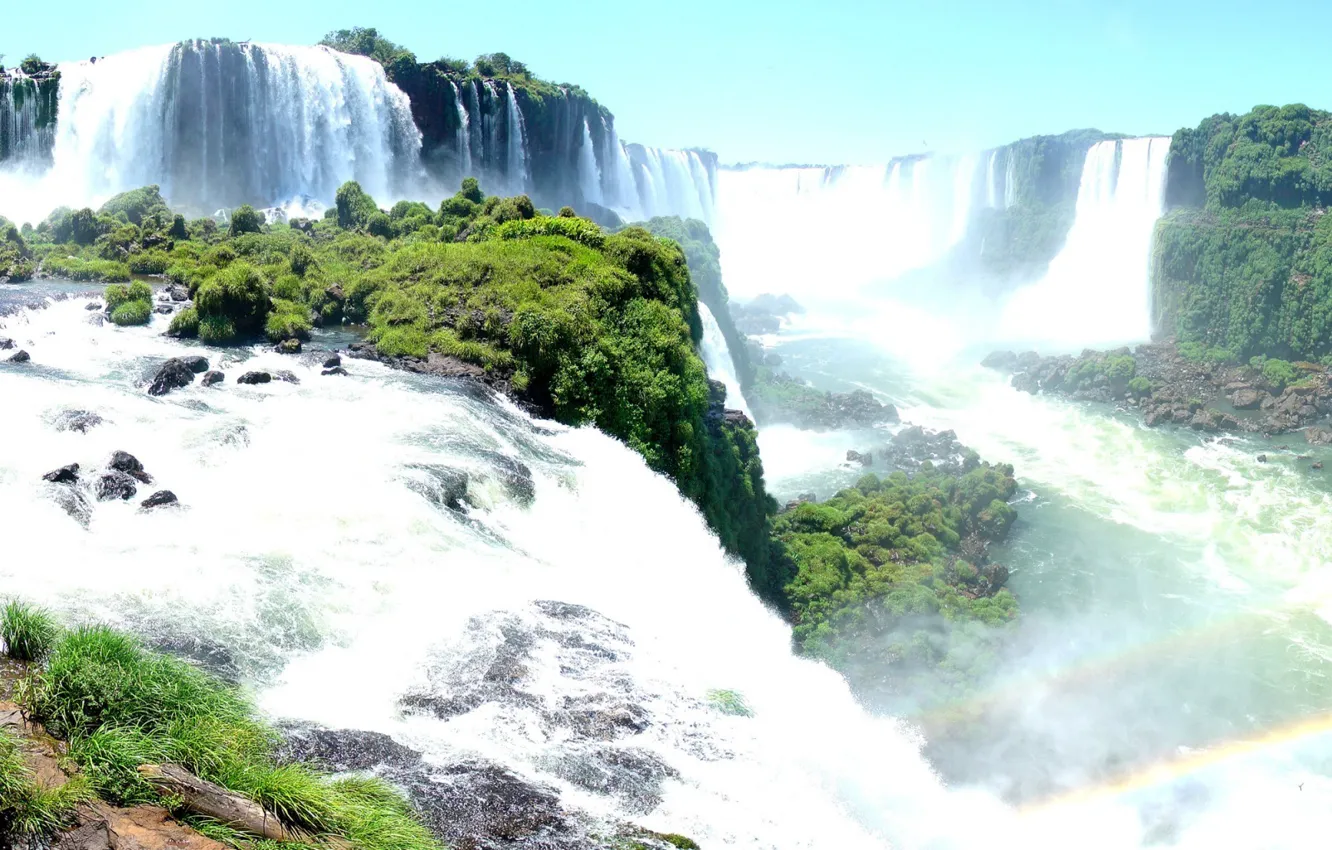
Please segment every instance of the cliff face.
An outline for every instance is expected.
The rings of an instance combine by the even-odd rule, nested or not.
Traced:
[[[1196,127],[1182,129],[1172,138],[1167,189],[1170,211],[1157,226],[1152,269],[1155,323],[1158,335],[1200,345],[1221,359],[1266,355],[1312,360],[1332,356],[1332,229],[1323,213],[1332,201],[1332,167],[1325,154],[1332,149],[1332,114],[1297,104],[1283,107],[1259,106],[1244,115],[1215,114]]]

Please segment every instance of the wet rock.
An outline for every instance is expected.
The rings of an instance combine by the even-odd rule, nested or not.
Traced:
[[[1268,458],[1266,454],[1259,454],[1256,459],[1258,463],[1268,463]]]
[[[177,358],[192,371],[192,373],[197,374],[206,373],[210,367],[209,361],[201,356],[193,355]]]
[[[868,467],[873,465],[873,452],[861,453],[855,450],[848,450],[846,454],[846,462],[854,464],[858,464],[864,467]]]
[[[162,315],[169,315],[174,312],[174,308],[169,304],[162,304],[155,306],[153,311],[155,314]]]
[[[1332,429],[1317,427],[1313,427],[1305,430],[1305,438],[1307,443],[1313,445],[1332,445]]]
[[[407,482],[408,487],[419,494],[438,507],[459,513],[463,512],[470,503],[467,496],[469,477],[468,472],[440,465],[428,465],[420,464],[407,467],[411,474]]]
[[[189,292],[187,287],[177,284],[168,288],[167,292],[173,302],[185,302],[189,301]]]
[[[151,484],[154,478],[147,473],[141,462],[135,456],[120,450],[114,452],[107,468],[122,472],[145,484]]]
[[[575,816],[562,806],[557,789],[526,781],[504,767],[489,762],[469,761],[449,765],[427,775],[414,774],[396,779],[419,809],[427,826],[449,846],[458,850],[583,850],[596,846],[576,823]]]
[[[300,340],[292,338],[283,340],[274,347],[279,353],[288,354],[299,354],[302,350],[302,344]]]
[[[27,363],[31,361],[31,355],[25,350],[19,350],[8,358],[8,362],[19,364]]]
[[[100,475],[95,486],[95,494],[98,501],[130,500],[137,494],[137,483],[133,477],[115,469]]]
[[[43,479],[48,482],[60,484],[70,484],[77,483],[79,479],[80,465],[77,463],[72,463],[42,475]]]
[[[813,503],[817,502],[816,494],[812,493],[800,494],[794,499],[788,501],[782,510],[789,511],[794,509],[800,505],[806,503]]]
[[[349,374],[346,369],[340,366],[336,366],[334,367],[325,369],[321,371],[321,375],[326,376],[346,376]]]
[[[1231,397],[1231,402],[1234,407],[1239,410],[1249,410],[1258,409],[1263,401],[1264,395],[1253,389],[1249,388],[1243,388],[1235,391]]]
[[[299,378],[292,372],[287,370],[280,370],[273,373],[273,376],[280,381],[293,384],[299,384],[300,382]]]
[[[1311,469],[1319,471],[1323,470],[1324,466],[1322,462],[1315,462],[1311,465]]]
[[[563,718],[569,727],[581,738],[600,741],[613,741],[617,739],[642,733],[651,725],[651,715],[641,705],[625,702],[601,703],[601,697],[593,697],[583,701],[567,700]]]
[[[92,505],[87,496],[81,489],[68,483],[60,486],[50,488],[52,497],[61,508],[72,518],[85,528],[89,526],[92,513]]]
[[[323,360],[322,367],[325,369],[332,369],[342,365],[342,359],[338,354],[334,354]]]
[[[535,497],[535,485],[531,469],[524,463],[512,457],[496,453],[488,453],[486,457],[498,480],[510,497],[526,507],[531,505]]]
[[[15,348],[15,344],[12,339],[5,337],[0,337],[0,350],[11,350]]]
[[[308,724],[290,724],[282,726],[283,742],[277,753],[281,762],[306,764],[328,772],[368,771],[386,767],[400,769],[414,768],[422,763],[422,754],[397,742],[386,734],[357,730],[334,730]]]
[[[225,381],[225,376],[223,372],[214,370],[206,372],[201,380],[201,384],[205,387],[210,387]]]
[[[79,410],[66,410],[57,415],[54,424],[57,431],[66,432],[86,433],[93,428],[102,424],[104,420],[97,414],[89,411]]]
[[[100,302],[90,302],[85,305],[85,311],[98,311],[102,310],[103,306]]]
[[[161,366],[151,382],[148,392],[153,396],[162,396],[173,390],[188,386],[194,381],[194,370],[184,358],[171,358]]]
[[[178,500],[173,492],[166,490],[154,492],[148,499],[141,502],[141,508],[147,510],[178,505]]]
[[[995,351],[985,357],[981,362],[982,367],[993,369],[999,371],[1011,372],[1017,367],[1018,361],[1018,355],[1011,351]]]
[[[265,384],[270,383],[273,378],[268,372],[258,371],[245,372],[241,377],[236,380],[238,384],[252,385]]]
[[[679,773],[657,755],[640,748],[599,744],[574,749],[551,761],[549,767],[554,774],[576,786],[598,794],[615,797],[632,814],[646,814],[661,803],[661,785],[664,780],[679,777]]]

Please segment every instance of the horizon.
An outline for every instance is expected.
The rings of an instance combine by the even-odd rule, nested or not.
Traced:
[[[503,52],[522,61],[541,79],[580,86],[615,115],[622,138],[654,147],[713,150],[723,163],[869,165],[924,152],[945,153],[987,150],[1020,139],[1088,128],[1132,136],[1169,135],[1217,113],[1243,114],[1256,105],[1302,103],[1318,108],[1313,56],[1280,49],[1277,34],[1248,30],[1194,0],[1163,10],[1136,0],[1105,10],[1059,0],[1019,0],[1003,8],[964,2],[945,10],[909,8],[897,3],[869,10],[853,0],[834,0],[814,16],[793,0],[768,5],[760,18],[742,8],[714,8],[697,0],[686,0],[666,16],[624,10],[609,3],[596,3],[572,22],[537,3],[519,2],[501,20],[480,10],[454,9],[455,26],[421,32],[420,20],[432,11],[413,2],[373,12],[340,0],[322,6],[318,24],[308,14],[247,1],[169,21],[125,21],[84,0],[69,7],[69,25],[52,29],[39,8],[23,5],[12,11],[0,47],[9,66],[33,52],[47,61],[73,61],[202,36],[312,46],[331,30],[372,26],[385,38],[413,51],[420,61]],[[1242,37],[1249,53],[1283,55],[1281,68],[1234,68],[1233,54],[1212,46]],[[1332,23],[1332,10],[1304,3],[1306,21]],[[947,35],[885,42],[879,36],[898,30]],[[835,115],[840,120],[807,120],[810,115]],[[964,30],[955,25],[962,16],[972,21]]]

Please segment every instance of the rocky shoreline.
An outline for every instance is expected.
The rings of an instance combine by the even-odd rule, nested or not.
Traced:
[[[1042,356],[1033,352],[995,351],[981,365],[1011,375],[1012,387],[1025,392],[1119,405],[1141,413],[1146,426],[1173,424],[1206,433],[1233,432],[1270,436],[1301,431],[1309,445],[1332,445],[1332,379],[1326,367],[1316,364],[1255,358],[1247,365],[1191,357],[1191,350],[1167,341],[1102,352],[1085,351],[1078,355]]]

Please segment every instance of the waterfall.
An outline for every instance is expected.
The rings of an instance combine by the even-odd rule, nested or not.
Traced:
[[[894,719],[870,717],[856,704],[842,678],[822,665],[791,656],[789,627],[750,594],[741,566],[728,559],[694,507],[628,447],[591,429],[532,422],[520,411],[448,383],[349,359],[347,377],[321,378],[318,368],[259,346],[240,352],[245,369],[292,370],[301,384],[193,386],[156,400],[133,383],[146,364],[189,353],[217,361],[219,351],[165,339],[166,316],[134,330],[91,326],[79,298],[0,319],[0,333],[23,340],[42,368],[0,368],[7,438],[0,442],[0,515],[7,517],[2,590],[55,610],[70,623],[103,622],[133,629],[154,644],[220,647],[269,715],[388,734],[419,752],[451,782],[468,782],[467,764],[497,764],[608,825],[631,821],[655,830],[687,834],[706,847],[841,848],[1035,846],[1014,843],[1012,813],[981,795],[944,789],[919,754],[916,735]],[[92,475],[117,448],[132,452],[184,508],[142,513],[133,502],[95,502],[86,531],[60,509],[41,476],[50,469],[77,460]],[[54,411],[93,410],[106,421],[86,434],[60,433],[50,424]],[[576,722],[579,715],[645,718],[601,740]],[[708,697],[716,688],[739,692],[755,716],[727,716]],[[448,508],[436,477],[465,481],[464,505]],[[264,486],[277,469],[301,469],[298,489]],[[481,678],[498,656],[514,659],[501,687]],[[403,702],[408,695],[427,705],[457,704],[446,720]],[[242,368],[225,353],[221,369]]]
[[[507,156],[506,171],[512,194],[521,194],[527,191],[528,175],[528,155],[524,121],[512,84],[507,84]]]
[[[578,156],[578,184],[585,201],[600,205],[604,203],[604,198],[602,190],[602,177],[597,161],[596,152],[588,123],[585,117],[583,124],[582,140]]]
[[[630,167],[635,175],[636,201],[643,218],[674,215],[686,218],[695,218],[710,224],[715,220],[714,208],[716,195],[713,172],[699,151],[662,149],[630,144],[627,152]],[[622,194],[620,201],[622,206],[628,207]]]
[[[603,118],[605,149],[602,172],[605,198],[608,204],[628,221],[642,220],[651,217],[643,214],[643,205],[634,175],[634,170],[628,150],[620,141],[613,122],[608,122]]]
[[[42,166],[49,157],[54,141],[54,125],[43,113],[41,83],[16,70],[11,70],[7,73],[0,73],[0,165],[8,169],[27,169]]]
[[[472,176],[471,137],[470,117],[467,109],[463,102],[462,93],[457,83],[450,81],[454,94],[455,104],[459,125],[457,132],[457,143],[459,151],[460,177]]]
[[[703,328],[703,338],[700,344],[700,351],[711,377],[725,384],[727,393],[727,406],[737,409],[752,417],[750,410],[743,395],[732,356],[719,324],[708,306],[701,301],[698,305]]]
[[[1000,154],[1000,148],[991,151],[987,159],[985,182],[986,199],[985,206],[990,209],[998,207],[999,188],[997,184],[996,162]]]
[[[1171,139],[1159,137],[1099,142],[1088,151],[1081,174],[1074,222],[1062,249],[1052,262],[1044,279],[1015,293],[1007,304],[1000,324],[1006,336],[1016,342],[1052,348],[1099,347],[1144,341],[1151,335],[1149,265],[1151,240],[1155,223],[1162,213],[1166,160]]]
[[[978,182],[983,172],[974,156],[911,157],[882,165],[828,168],[812,167],[755,167],[718,173],[715,235],[722,252],[723,275],[732,294],[745,299],[766,292],[787,292],[799,300],[849,300],[868,285],[890,281],[940,260],[965,234],[976,198],[985,198]]]
[[[1008,209],[1015,205],[1017,201],[1016,158],[1013,148],[1008,148],[1006,155],[1003,190],[1003,208]]]

